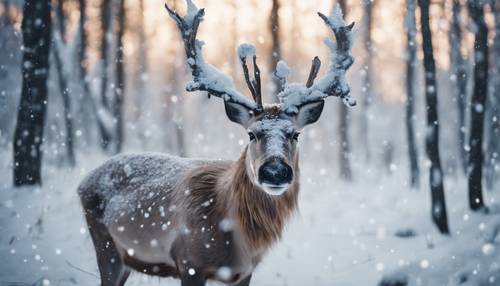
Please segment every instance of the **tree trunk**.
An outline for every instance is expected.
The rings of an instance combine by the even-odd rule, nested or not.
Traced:
[[[372,71],[373,71],[373,46],[371,32],[373,11],[373,0],[363,0],[364,24],[366,30],[364,34],[365,61],[364,62],[363,85],[362,91],[365,93],[362,101],[363,107],[360,132],[361,142],[365,150],[365,161],[369,163],[371,156],[369,138],[369,111],[371,103],[373,99]]]
[[[406,109],[406,117],[405,119],[406,123],[408,147],[410,174],[410,185],[412,189],[419,189],[419,183],[420,171],[418,163],[418,151],[415,136],[415,129],[414,125],[415,113],[414,109],[415,103],[415,87],[416,61],[417,46],[416,37],[417,32],[416,25],[416,20],[415,16],[416,4],[416,0],[406,0],[407,5],[406,10],[407,11],[406,20],[407,47],[406,62],[406,87],[407,99],[405,107]]]
[[[148,79],[147,72],[148,74],[147,46],[144,25],[144,0],[139,0],[139,22],[138,31],[139,35],[138,52],[138,66],[137,73],[135,77],[137,89],[135,93],[133,98],[134,102],[134,112],[136,123],[135,122],[138,137],[141,145],[142,149],[146,149],[146,145],[144,131],[145,128],[143,120],[144,120],[143,112],[145,107],[145,100],[144,96],[149,93],[146,88],[146,82]]]
[[[57,0],[57,3],[55,11],[57,22],[57,27],[61,36],[63,41],[65,41],[65,34],[66,32],[64,20],[65,19],[64,12],[64,0]]]
[[[277,101],[277,94],[281,89],[281,84],[278,78],[274,76],[274,72],[276,68],[277,63],[281,58],[281,54],[279,26],[279,13],[280,5],[279,0],[272,0],[272,5],[269,23],[269,26],[271,34],[271,39],[272,41],[271,46],[270,69],[273,74],[272,76],[274,88],[275,88],[273,96],[271,99],[273,101]]]
[[[22,89],[21,100],[19,105],[14,139],[13,143],[14,147],[13,155],[14,163],[14,186],[42,184],[41,171],[43,133],[45,120],[47,101],[47,79],[49,67],[49,57],[51,37],[51,16],[50,9],[51,5],[49,0],[26,0],[24,4],[22,26],[23,41],[22,82]]]
[[[65,123],[66,131],[65,141],[66,153],[67,159],[69,166],[73,167],[75,164],[73,128],[73,123],[71,107],[71,103],[69,94],[68,83],[68,75],[66,71],[63,66],[63,61],[61,57],[61,49],[64,44],[62,43],[62,39],[56,39],[53,44],[53,55],[56,68],[59,85],[59,89],[61,93]]]
[[[101,83],[100,96],[102,108],[108,110],[110,109],[110,104],[107,96],[108,78],[109,52],[108,53],[109,42],[109,38],[111,35],[110,27],[111,29],[111,0],[102,0],[101,13],[101,21],[102,25],[101,30],[102,30],[101,41]],[[104,151],[109,151],[111,141],[112,137],[109,131],[104,126],[103,122],[99,123],[99,127],[101,138],[101,146]],[[98,122],[100,121],[98,115]]]
[[[53,32],[54,37],[53,48],[52,52],[56,68],[59,85],[59,89],[61,93],[66,131],[65,142],[67,161],[72,168],[75,164],[73,128],[73,120],[71,108],[71,104],[68,86],[68,74],[67,69],[64,69],[61,49],[65,49],[66,47],[64,39],[65,27],[63,3],[63,0],[59,0],[56,11],[56,22],[59,29]]]
[[[485,180],[487,188],[490,190],[494,190],[495,181],[498,179],[500,166],[500,119],[500,40],[500,1],[496,1],[493,7],[495,22],[495,34],[493,46],[493,59],[492,63],[494,64],[492,75],[494,75],[492,87],[494,88],[489,92],[488,111],[489,109],[488,118],[489,134],[487,148],[487,157],[485,173]]]
[[[123,37],[125,29],[125,9],[124,4],[125,0],[120,0],[119,4],[118,13],[117,48],[116,46],[116,83],[113,106],[112,110],[114,119],[116,120],[116,139],[114,151],[116,153],[121,152],[123,143],[123,101],[125,89],[125,75],[124,68]]]
[[[439,135],[438,106],[435,63],[433,52],[432,37],[429,20],[429,0],[417,0],[420,7],[421,23],[422,45],[424,56],[425,82],[426,110],[427,121],[426,142],[426,154],[431,164],[429,173],[431,196],[431,215],[440,232],[444,234],[449,234],[449,229],[448,225],[443,180],[443,174],[440,160],[439,147]]]
[[[85,27],[86,21],[86,0],[79,0],[80,15],[79,22],[79,37],[80,35],[79,44],[78,54],[79,62],[79,74],[82,81],[83,89],[86,94],[83,96],[88,96],[89,90],[88,83],[86,79],[87,74],[86,61],[86,55],[87,35]]]
[[[474,0],[469,0],[468,5],[470,17],[474,21],[476,29],[475,31],[474,54],[474,83],[473,92],[471,100],[470,119],[470,133],[469,144],[470,148],[469,157],[469,172],[468,176],[469,198],[469,205],[472,210],[480,210],[485,208],[482,193],[483,146],[484,115],[486,99],[488,88],[488,54],[489,52],[487,44],[488,38],[488,30],[484,18],[483,5]]]
[[[90,91],[87,76],[86,56],[87,42],[87,32],[85,28],[86,20],[86,0],[79,0],[79,8],[80,16],[78,26],[78,34],[77,59],[78,62],[77,67],[77,73],[80,80],[81,88],[81,93],[79,96],[80,105],[76,106],[78,111],[78,118],[77,122],[81,125],[82,131],[82,140],[86,145],[90,140],[91,129],[89,123],[95,119],[88,116],[92,113],[95,113],[95,111],[92,100],[90,96]]]
[[[467,68],[464,59],[461,54],[461,49],[462,37],[461,24],[462,20],[460,15],[461,11],[461,7],[460,0],[453,0],[452,12],[452,23],[450,37],[450,45],[451,47],[450,60],[452,67],[453,75],[453,79],[457,87],[457,94],[455,98],[457,104],[458,114],[458,128],[457,132],[459,145],[458,151],[459,161],[461,168],[465,175],[467,172],[467,154],[465,148],[466,142],[465,129],[466,131],[465,120],[465,105],[467,94]]]
[[[349,111],[346,105],[340,102],[339,109],[340,107],[339,118],[339,122],[340,152],[339,156],[340,162],[340,176],[342,180],[348,181],[352,181],[352,174],[350,160],[350,144],[348,128]],[[338,4],[339,4],[344,14],[345,18],[347,14],[347,9],[346,0],[338,0]]]

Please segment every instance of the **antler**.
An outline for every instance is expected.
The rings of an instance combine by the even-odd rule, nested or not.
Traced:
[[[165,3],[165,7],[171,18],[175,20],[182,37],[188,64],[191,70],[193,80],[186,85],[186,90],[191,92],[194,91],[206,91],[211,95],[222,98],[226,101],[242,104],[252,110],[260,110],[263,103],[254,102],[237,91],[231,78],[227,76],[213,66],[205,63],[202,53],[203,42],[196,39],[197,34],[200,23],[203,19],[204,13],[204,9],[198,9],[191,0],[186,0],[188,9],[187,14],[182,18],[177,12],[171,9]],[[258,68],[254,68],[256,74],[256,78],[255,82],[258,87],[260,98],[260,73]],[[254,61],[254,67],[256,67],[255,60]]]
[[[241,44],[238,48],[238,54],[243,70],[245,78],[246,83],[259,109],[263,109],[261,87],[260,70],[258,67],[256,60],[256,50],[255,46],[248,44]],[[253,60],[254,75],[254,79],[251,81],[248,68],[246,61],[248,56],[252,56]]]
[[[322,100],[329,96],[339,96],[347,106],[352,106],[356,105],[356,101],[350,96],[350,89],[345,79],[345,73],[350,68],[354,61],[351,51],[353,23],[346,25],[345,24],[340,6],[338,4],[333,7],[330,17],[328,17],[318,11],[318,14],[325,23],[333,32],[335,36],[336,43],[329,39],[325,39],[325,44],[330,48],[330,63],[328,70],[324,76],[314,83],[316,77],[321,63],[316,56],[313,60],[310,73],[306,85],[300,84],[289,84],[279,95],[284,110],[288,113],[297,113],[299,108],[305,104]]]

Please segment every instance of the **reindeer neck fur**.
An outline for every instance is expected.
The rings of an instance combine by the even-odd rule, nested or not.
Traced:
[[[290,189],[280,196],[272,196],[266,193],[252,182],[248,175],[245,162],[247,149],[228,171],[227,177],[225,176],[224,189],[229,193],[230,201],[234,206],[235,216],[248,243],[255,249],[265,249],[271,246],[272,243],[280,239],[286,222],[296,209],[299,189],[298,172],[298,166],[296,168],[297,173],[293,182],[290,186]],[[298,160],[296,160],[296,164],[298,165]]]

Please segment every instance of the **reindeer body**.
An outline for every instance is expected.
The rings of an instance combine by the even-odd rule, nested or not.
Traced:
[[[214,279],[231,284],[241,282],[250,275],[266,251],[280,237],[286,220],[295,211],[298,192],[298,182],[293,183],[292,190],[280,197],[270,197],[250,182],[245,166],[246,150],[237,162],[186,159],[160,154],[121,155],[113,158],[88,175],[78,189],[98,257],[100,271],[108,276],[111,285],[116,285],[112,281],[125,281],[130,269],[151,275],[181,277],[199,276],[203,279]]]
[[[271,245],[280,238],[286,221],[296,209],[299,189],[298,136],[304,127],[317,121],[323,110],[325,97],[336,96],[342,98],[345,104],[352,106],[356,103],[350,96],[350,90],[345,80],[345,73],[353,63],[351,52],[351,32],[353,25],[345,25],[340,8],[336,6],[329,17],[318,13],[335,35],[336,44],[327,40],[331,57],[329,68],[324,76],[314,83],[320,67],[320,59],[314,58],[306,85],[287,83],[287,65],[280,61],[280,71],[275,74],[282,86],[278,94],[280,104],[262,105],[260,73],[256,60],[255,47],[247,44],[241,45],[238,52],[246,82],[254,101],[238,92],[231,79],[204,61],[202,54],[202,42],[196,39],[199,26],[204,16],[204,9],[198,9],[191,0],[187,0],[187,14],[183,17],[165,5],[170,16],[176,23],[183,41],[187,60],[193,79],[186,86],[187,91],[204,91],[223,100],[228,119],[244,127],[249,136],[249,143],[238,161],[192,160],[157,154],[125,155],[115,157],[90,174],[79,187],[79,193],[96,252],[102,286],[124,285],[131,269],[152,275],[180,277],[182,286],[204,286],[207,279],[214,279],[233,285],[248,286],[252,272]],[[247,65],[247,57],[253,58],[253,80]]]

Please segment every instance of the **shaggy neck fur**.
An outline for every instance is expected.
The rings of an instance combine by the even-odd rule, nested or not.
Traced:
[[[294,180],[287,191],[279,196],[273,196],[269,195],[251,182],[246,170],[245,160],[247,151],[245,150],[240,158],[230,170],[228,186],[230,193],[235,203],[236,218],[245,236],[250,244],[255,249],[265,249],[271,246],[272,243],[280,239],[287,220],[296,209],[299,189],[299,183],[298,178],[299,174],[297,165],[295,168]],[[298,159],[294,163],[298,165]]]

